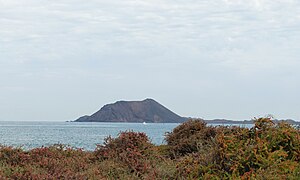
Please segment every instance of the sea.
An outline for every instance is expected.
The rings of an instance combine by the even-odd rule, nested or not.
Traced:
[[[61,122],[53,121],[49,122],[43,121],[31,121],[33,122],[25,121],[0,121],[0,145],[19,147],[25,150],[33,149],[33,148],[50,146],[56,144],[63,144],[71,147],[78,148],[88,151],[93,151],[99,145],[103,144],[105,138],[109,136],[113,137],[117,137],[120,132],[126,131],[145,132],[153,144],[159,145],[166,143],[164,139],[167,132],[170,132],[180,124],[174,123],[105,123],[99,122],[95,123],[89,122]],[[210,124],[214,126],[218,125],[231,126],[235,125],[245,127],[251,127],[251,124]]]

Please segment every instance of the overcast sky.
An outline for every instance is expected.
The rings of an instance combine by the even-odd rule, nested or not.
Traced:
[[[272,114],[277,118],[292,118],[300,121],[300,0],[294,0],[91,0],[0,0],[0,120],[73,120],[85,114],[91,114],[99,109],[105,104],[121,100],[141,100],[147,98],[153,98],[181,116],[199,117],[207,119],[221,118],[234,119],[245,119]]]

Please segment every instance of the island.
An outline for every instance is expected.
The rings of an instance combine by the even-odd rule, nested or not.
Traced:
[[[187,120],[187,118],[179,116],[173,112],[156,101],[150,98],[140,101],[118,101],[114,103],[105,105],[98,111],[90,116],[84,116],[74,121],[76,122],[120,122],[143,123],[181,123]]]

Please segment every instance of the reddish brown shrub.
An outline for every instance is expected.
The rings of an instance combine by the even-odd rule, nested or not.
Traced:
[[[121,132],[117,138],[109,137],[105,139],[104,145],[98,145],[97,150],[96,148],[95,154],[100,160],[109,159],[114,159],[121,162],[131,170],[137,173],[145,173],[151,165],[150,165],[148,160],[148,156],[151,151],[151,147],[153,147],[145,133],[128,131],[126,132]]]

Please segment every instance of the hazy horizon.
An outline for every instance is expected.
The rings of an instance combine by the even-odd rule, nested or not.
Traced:
[[[215,119],[219,118],[241,120],[272,114],[277,119],[289,119],[300,120],[299,102],[300,78],[300,1],[294,0],[189,0],[183,1],[159,0],[114,0],[110,1],[98,0],[85,1],[81,0],[25,0],[0,0],[0,121],[41,120],[74,120],[83,115],[89,115],[99,110],[103,105],[121,100],[142,100],[146,98],[152,98],[179,115],[187,117],[197,117],[207,119]]]

